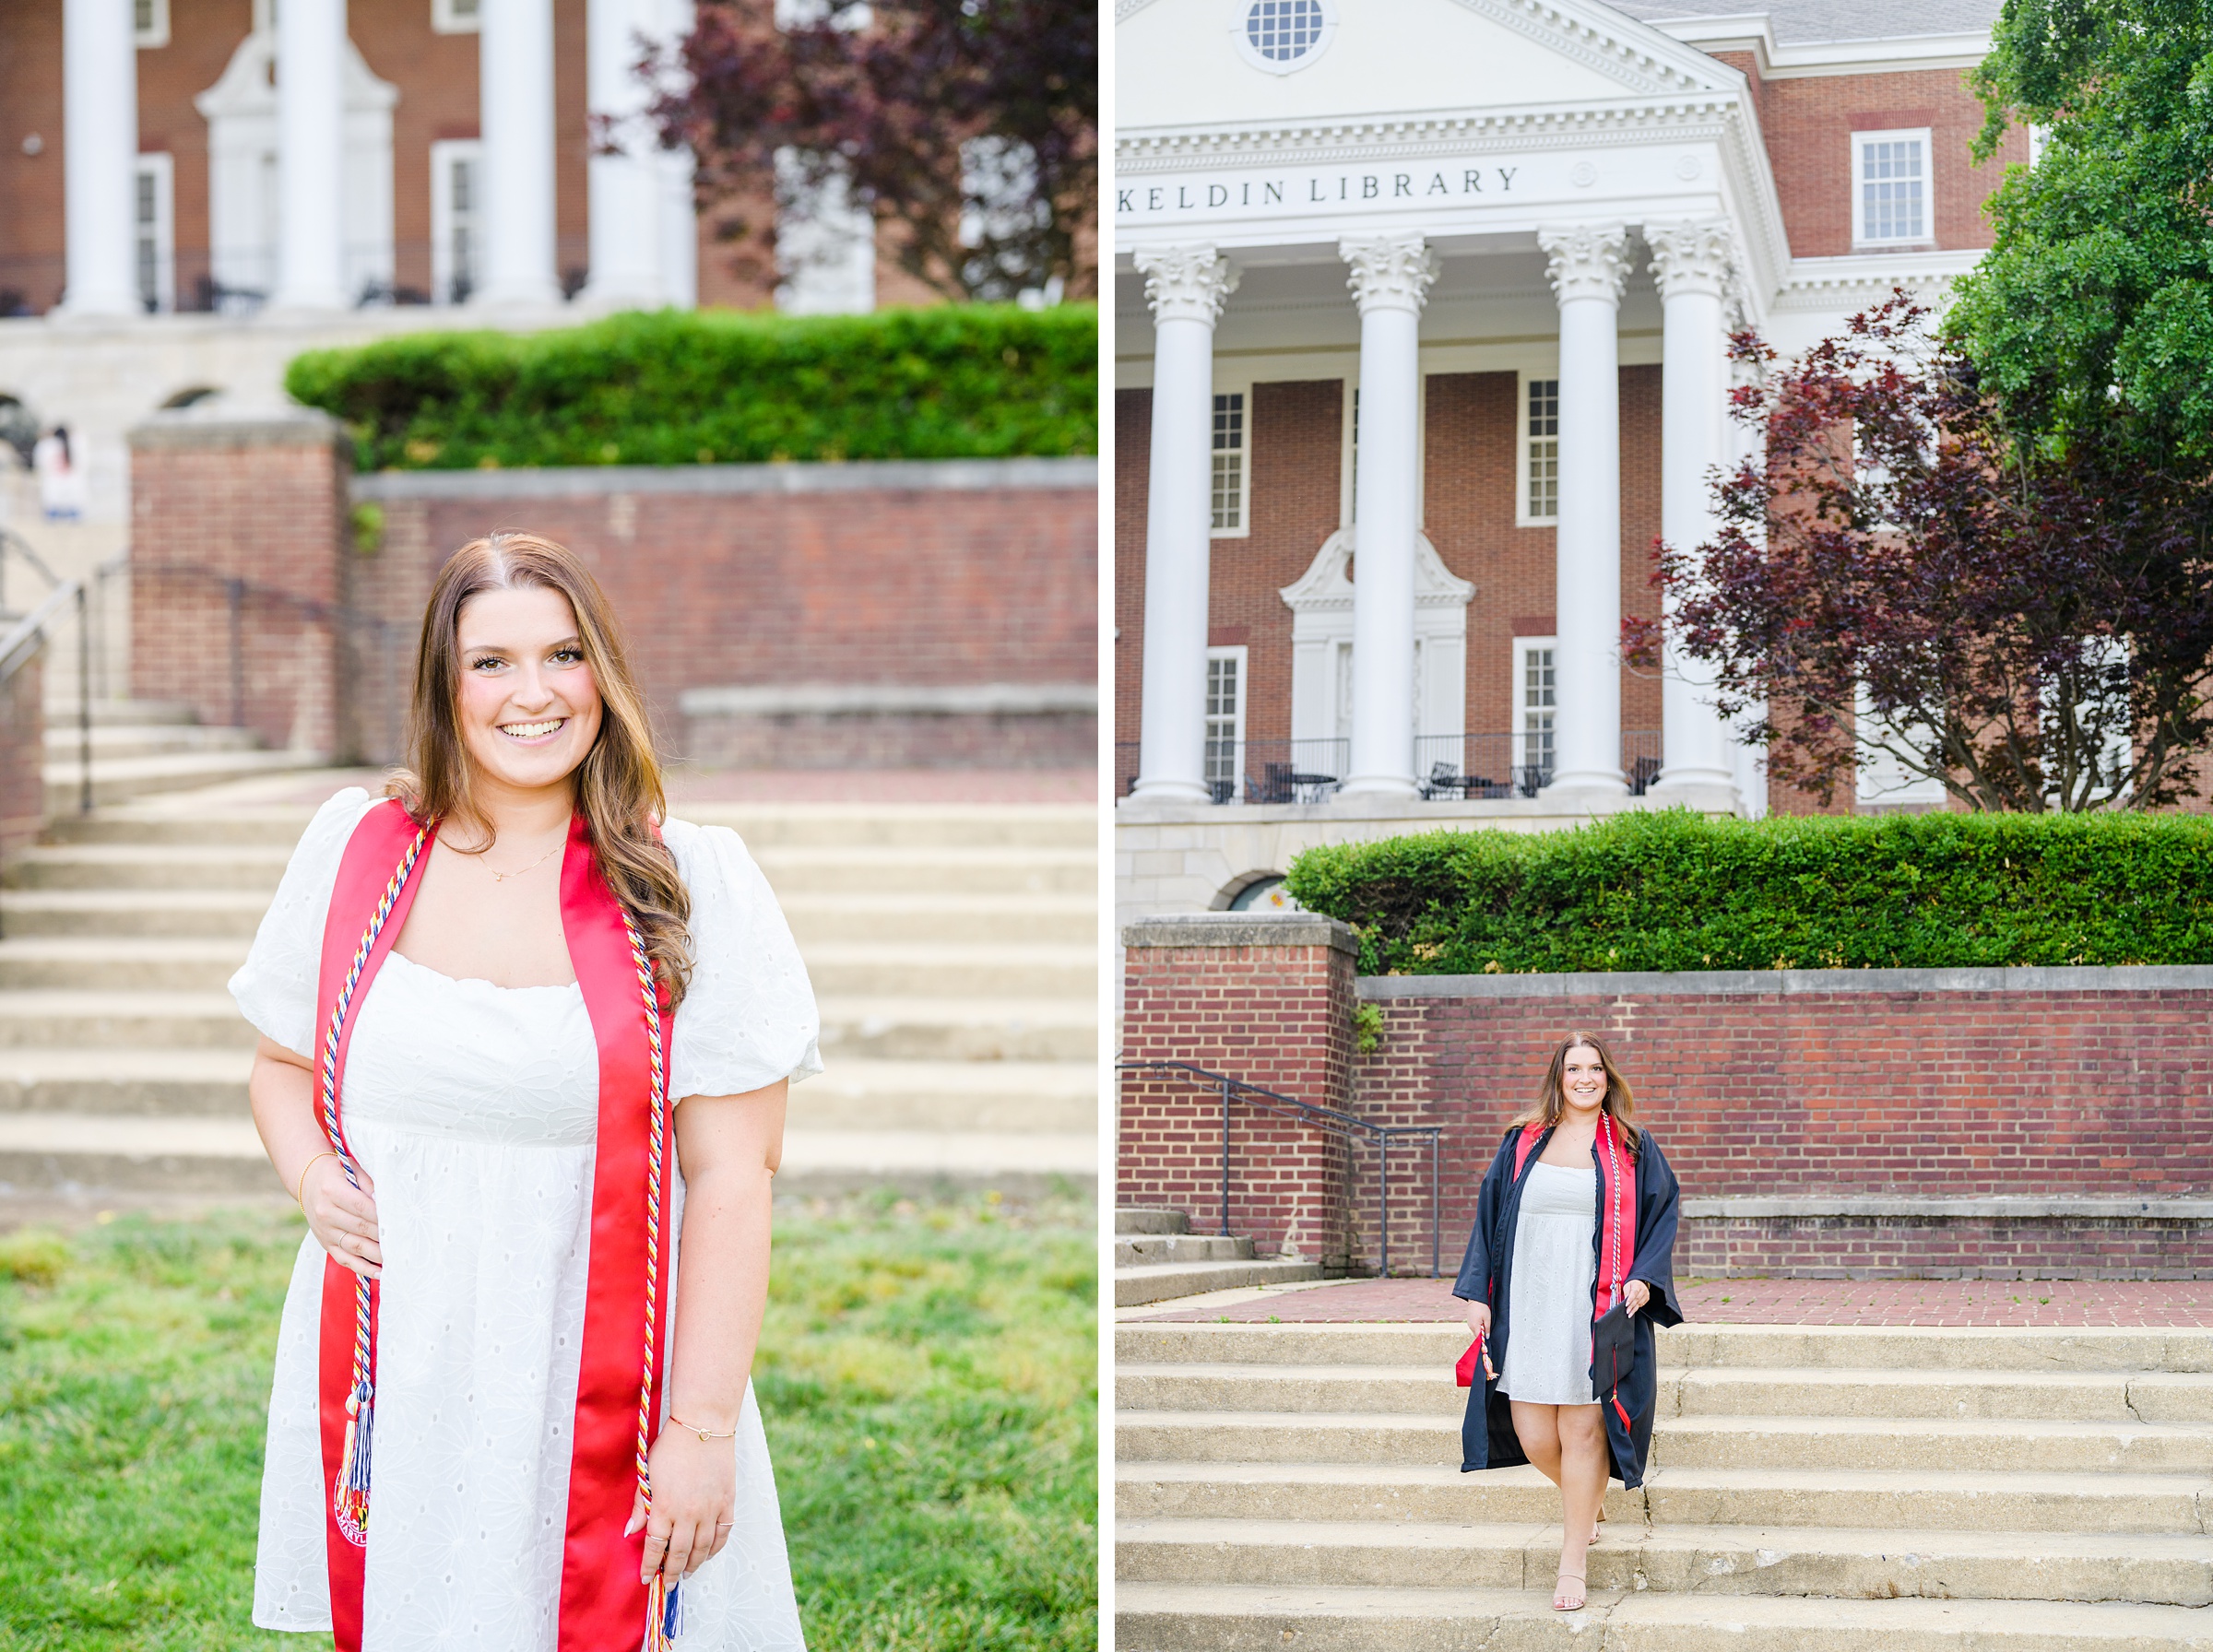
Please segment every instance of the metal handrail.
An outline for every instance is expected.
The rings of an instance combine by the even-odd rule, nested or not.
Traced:
[[[1229,1212],[1231,1190],[1230,1127],[1232,1100],[1241,1100],[1257,1110],[1296,1118],[1347,1140],[1365,1134],[1377,1141],[1379,1171],[1379,1220],[1381,1274],[1390,1278],[1389,1148],[1392,1139],[1426,1137],[1431,1152],[1432,1278],[1440,1277],[1441,1236],[1439,1155],[1442,1127],[1387,1127],[1342,1110],[1322,1106],[1180,1060],[1117,1060],[1118,1071],[1157,1070],[1183,1072],[1219,1089],[1222,1107],[1222,1150],[1221,1235],[1230,1236]]]

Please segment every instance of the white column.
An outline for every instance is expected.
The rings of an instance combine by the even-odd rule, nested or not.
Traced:
[[[1351,761],[1343,794],[1409,798],[1416,795],[1414,769],[1414,546],[1420,525],[1418,444],[1418,328],[1421,307],[1437,273],[1437,259],[1418,234],[1346,238],[1339,244],[1361,317],[1359,466],[1356,485]]]
[[[75,315],[123,315],[143,311],[136,277],[136,159],[138,146],[135,47],[132,0],[64,0],[64,93],[65,284],[62,311]]]
[[[471,301],[489,306],[558,304],[562,300],[556,266],[552,0],[481,0],[479,44],[480,105],[485,229],[482,280]]]
[[[651,88],[634,71],[639,35],[657,40],[655,0],[587,0],[587,103],[592,116],[609,119],[619,153],[593,153],[588,159],[590,274],[583,300],[608,308],[649,308],[666,301],[659,266],[661,251],[659,169],[654,141],[644,114]]]
[[[1621,574],[1617,316],[1627,268],[1626,229],[1617,225],[1539,231],[1559,306],[1559,502],[1556,543],[1556,625],[1555,774],[1546,795],[1576,794],[1562,802],[1601,802],[1627,796],[1621,766],[1620,667]]]
[[[1204,778],[1204,709],[1208,630],[1213,330],[1224,302],[1237,285],[1238,273],[1211,244],[1139,250],[1132,263],[1144,277],[1155,330],[1148,502],[1140,768],[1132,796],[1169,803],[1205,803],[1211,798]]]
[[[1663,308],[1662,443],[1662,537],[1673,550],[1687,553],[1711,538],[1717,525],[1711,497],[1711,475],[1723,462],[1727,419],[1723,296],[1731,267],[1731,236],[1725,221],[1703,220],[1644,226]],[[1739,801],[1723,725],[1710,698],[1710,672],[1668,648],[1663,654],[1663,770],[1649,795],[1657,802],[1678,803],[1705,811],[1736,811]],[[1673,601],[1668,600],[1663,615],[1672,620]]]
[[[344,283],[345,112],[346,0],[285,0],[278,14],[278,269],[273,308],[318,310],[344,309],[351,300]]]
[[[661,302],[684,310],[696,308],[699,258],[697,217],[693,190],[696,161],[692,151],[688,149],[655,151],[656,186],[660,203],[657,221]],[[696,23],[693,0],[659,0],[662,38],[674,41],[688,36]]]

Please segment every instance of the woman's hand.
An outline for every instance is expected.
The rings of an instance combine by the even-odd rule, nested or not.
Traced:
[[[1485,1343],[1482,1360],[1486,1378],[1495,1379],[1497,1375],[1490,1354],[1489,1335],[1492,1315],[1488,1304],[1479,1302],[1465,1303],[1465,1322],[1473,1336]]]
[[[654,1500],[648,1516],[641,1497],[633,1496],[633,1509],[624,1535],[646,1530],[640,1582],[649,1584],[656,1571],[663,1572],[672,1583],[690,1575],[726,1546],[734,1524],[736,1454],[732,1440],[702,1441],[697,1434],[678,1425],[664,1426],[650,1450],[648,1462]]]
[[[1626,1283],[1623,1292],[1623,1298],[1629,1313],[1633,1315],[1642,1310],[1651,1297],[1649,1286],[1643,1280],[1632,1280]]]
[[[305,1170],[301,1202],[314,1235],[328,1255],[341,1265],[372,1280],[381,1277],[381,1249],[373,1181],[364,1170],[359,1171],[363,1186],[354,1188],[336,1156],[325,1154],[314,1161]]]

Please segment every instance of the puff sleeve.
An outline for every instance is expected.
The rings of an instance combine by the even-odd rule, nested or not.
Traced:
[[[734,831],[669,820],[663,832],[690,893],[694,968],[685,998],[677,1009],[671,1039],[669,1080],[671,1096],[743,1094],[786,1078],[798,1081],[822,1070],[817,1048],[819,1020],[811,986],[787,922],[763,873]]]
[[[365,810],[375,801],[362,787],[349,787],[323,804],[297,843],[268,910],[265,913],[245,962],[227,985],[243,1015],[264,1036],[305,1059],[312,1059],[322,944],[330,899],[346,846]]]

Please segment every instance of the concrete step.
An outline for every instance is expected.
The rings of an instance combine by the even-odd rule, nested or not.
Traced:
[[[775,1187],[780,1194],[836,1195],[888,1186],[913,1194],[990,1188],[1030,1196],[1051,1194],[1091,1196],[1097,1174],[1096,1133],[861,1130],[839,1131],[798,1128],[787,1130]]]
[[[1189,1232],[1189,1217],[1181,1210],[1124,1207],[1115,1210],[1115,1231],[1117,1234],[1162,1235],[1182,1234]]]
[[[2079,1422],[2213,1423],[2213,1375],[2155,1373],[1853,1372],[1735,1371],[1660,1371],[1659,1415],[1662,1420],[1720,1415],[1888,1419],[2029,1419]],[[1260,1366],[1235,1363],[1139,1363],[1123,1361],[1117,1367],[1117,1404],[1133,1410],[1359,1413],[1460,1417],[1467,1395],[1442,1366]]]
[[[0,934],[14,938],[87,937],[234,938],[243,942],[254,936],[269,900],[267,893],[221,891],[101,890],[0,890]]]
[[[811,847],[855,846],[975,849],[998,846],[1078,851],[1096,856],[1099,840],[1097,811],[1087,805],[1026,805],[892,804],[861,809],[846,805],[694,802],[673,806],[672,815],[698,824],[729,826],[756,849],[786,845]]]
[[[244,961],[248,948],[243,939],[70,938],[0,939],[0,991],[82,990],[219,992]]]
[[[280,1189],[249,1117],[224,1118],[90,1116],[77,1114],[0,1113],[0,1193],[47,1192],[82,1187],[184,1193],[263,1193]]]
[[[1073,895],[968,896],[952,899],[930,895],[798,893],[779,903],[797,939],[811,959],[815,947],[860,941],[908,946],[1012,944],[1087,949],[1096,960],[1096,897]]]
[[[290,855],[289,846],[229,844],[196,845],[92,844],[39,845],[25,851],[9,866],[6,880],[10,887],[29,891],[220,891],[259,894],[264,905],[276,890]]]
[[[1918,1328],[1689,1325],[1657,1331],[1661,1369],[1791,1369],[1803,1371],[2160,1372],[2173,1374],[2213,1374],[2213,1328],[2001,1327]],[[1253,1325],[1127,1323],[1116,1328],[1117,1362],[1156,1363],[1192,1362],[1305,1366],[1372,1365],[1450,1370],[1470,1340],[1464,1326],[1446,1323]]]
[[[96,722],[91,731],[91,744],[96,765],[108,760],[198,752],[258,750],[253,735],[246,729],[186,724]],[[80,732],[74,720],[60,724],[50,720],[44,732],[44,750],[50,762],[73,762],[79,749]]]
[[[1100,959],[1092,946],[917,944],[843,942],[812,944],[803,952],[809,975],[817,994],[861,997],[879,997],[1055,999],[1065,998],[1096,1005]]]
[[[1831,1468],[2065,1473],[2199,1474],[2213,1481],[2213,1425],[2194,1422],[2136,1423],[1797,1417],[1702,1417],[1662,1422],[1653,1430],[1651,1463],[1687,1469],[1812,1470]],[[1461,1419],[1450,1416],[1211,1410],[1118,1412],[1118,1453],[1127,1460],[1420,1464],[1459,1462]]]
[[[1122,1268],[1154,1265],[1250,1260],[1254,1257],[1253,1242],[1249,1238],[1214,1235],[1174,1234],[1118,1238],[1115,1247],[1115,1266]]]
[[[191,702],[135,700],[94,700],[90,712],[95,727],[116,726],[197,726],[195,712]],[[63,726],[74,728],[77,722],[77,703],[74,697],[66,700],[49,699],[44,705],[48,731]]]
[[[2101,1474],[1846,1469],[1695,1469],[1655,1467],[1637,1493],[1610,1488],[1605,1500],[1609,1521],[1649,1518],[1653,1527],[1767,1526],[1894,1529],[2206,1533],[2213,1483],[2204,1474]],[[1524,1467],[1462,1474],[1455,1461],[1425,1465],[1186,1461],[1123,1462],[1117,1466],[1117,1507],[1119,1518],[1225,1518],[1540,1525],[1558,1519],[1559,1493],[1533,1469]]]
[[[1322,1278],[1324,1271],[1320,1263],[1269,1258],[1117,1267],[1115,1270],[1115,1303],[1118,1307],[1141,1305],[1213,1291],[1265,1284],[1282,1284]]]
[[[1098,882],[1096,853],[1083,850],[1001,847],[986,848],[753,845],[754,856],[780,901],[787,892],[863,892],[961,894],[1078,894],[1095,892]]]
[[[2170,1652],[2213,1647],[2213,1624],[2202,1611],[2175,1606],[2030,1600],[1839,1600],[1815,1597],[1706,1597],[1651,1590],[1627,1593],[1593,1589],[1583,1611],[1558,1614],[1549,1610],[1550,1585],[1525,1590],[1285,1587],[1282,1586],[1132,1583],[1117,1590],[1115,1645],[1121,1652],[1273,1652],[1294,1644],[1308,1652],[1542,1652],[1589,1646],[1595,1633],[1606,1652]]]
[[[1688,1594],[2124,1601],[2196,1607],[2213,1603],[2213,1546],[2198,1534],[1831,1529],[1814,1528],[1652,1527],[1609,1518],[1586,1568],[1592,1589]],[[1560,1526],[1170,1519],[1121,1521],[1117,1528],[1115,1566],[1121,1583],[1422,1588],[1550,1589],[1557,1573]]]
[[[822,1020],[821,1046],[826,1059],[858,1057],[895,1060],[1092,1062],[1097,1059],[1096,1005],[1083,1000],[1012,998],[979,1000],[906,997],[823,998],[817,1000]]]
[[[92,772],[94,806],[116,804],[151,794],[189,790],[235,780],[325,766],[321,754],[249,750],[200,751],[103,759],[96,753]],[[61,814],[76,808],[81,795],[78,766],[74,757],[63,758],[51,747],[43,772],[48,812]]]
[[[0,1112],[69,1113],[90,1115],[248,1116],[246,1083],[252,1062],[251,1048],[48,1048],[18,1046],[0,1049]]]
[[[257,1036],[226,992],[156,992],[41,991],[0,994],[0,1050],[30,1047],[77,1049],[109,1046],[132,1048],[253,1049]]]
[[[1089,1064],[1016,1061],[879,1061],[841,1056],[793,1093],[790,1111],[792,1127],[828,1131],[937,1129],[989,1132],[1016,1136],[1042,1134],[1096,1135],[1097,1069]]]

